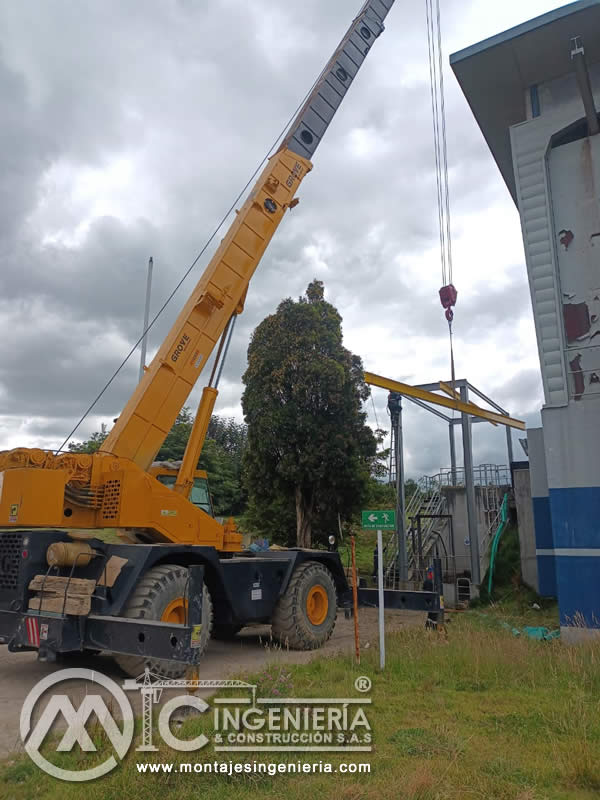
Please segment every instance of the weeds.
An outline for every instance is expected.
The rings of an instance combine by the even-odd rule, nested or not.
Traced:
[[[447,639],[414,626],[387,636],[387,667],[380,673],[376,646],[364,651],[359,668],[349,656],[320,657],[304,665],[270,664],[255,675],[238,676],[258,687],[257,696],[355,697],[354,680],[364,674],[373,680],[367,715],[372,728],[374,752],[348,755],[318,753],[255,753],[239,755],[249,760],[290,761],[371,762],[371,774],[260,776],[222,778],[217,775],[138,775],[134,765],[141,755],[132,751],[123,764],[103,779],[85,785],[86,800],[119,800],[124,797],[140,800],[163,794],[171,800],[251,800],[255,798],[303,800],[308,796],[332,800],[457,800],[465,798],[492,798],[496,800],[591,800],[600,794],[600,643],[591,641],[576,648],[514,636],[498,624],[499,619],[521,628],[535,612],[513,600],[490,607],[485,618],[472,611],[452,617]],[[25,758],[18,758],[0,773],[0,796],[18,800],[80,800],[82,786],[57,782],[42,773]],[[210,736],[212,722],[206,714],[186,722],[177,735],[187,738],[204,731]],[[174,753],[163,745],[157,753],[143,753],[143,760],[174,761]],[[184,760],[213,761],[216,755],[210,747],[184,756]],[[276,662],[277,650],[267,644],[266,659]],[[85,757],[75,751],[64,758]],[[552,610],[542,609],[549,619]]]

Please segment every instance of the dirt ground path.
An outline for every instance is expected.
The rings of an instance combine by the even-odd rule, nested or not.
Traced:
[[[267,663],[305,663],[318,656],[354,652],[354,628],[352,620],[348,620],[340,613],[331,639],[320,650],[307,652],[291,651],[269,646],[270,626],[257,626],[246,628],[230,642],[211,641],[200,665],[199,678],[221,679],[251,674],[258,671]],[[110,658],[102,655],[86,658],[80,657],[53,664],[38,663],[36,653],[9,653],[6,647],[1,647],[0,653],[0,759],[23,750],[19,730],[21,709],[25,698],[37,682],[51,672],[70,667],[86,667],[103,673],[122,685],[124,675]],[[362,609],[360,613],[360,635],[362,647],[378,647],[377,609]],[[424,624],[425,614],[421,612],[385,611],[386,632],[393,632],[410,625]],[[89,685],[74,681],[60,686],[60,693],[67,691],[76,708],[82,699]],[[139,714],[140,700],[138,692],[129,692],[128,696]]]

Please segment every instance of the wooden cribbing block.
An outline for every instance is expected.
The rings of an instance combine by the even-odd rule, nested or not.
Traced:
[[[96,586],[96,582],[92,579],[71,578],[60,576],[46,576],[39,574],[32,579],[29,585],[29,589],[33,591],[42,591],[45,593],[55,593],[63,595],[67,590],[69,597],[77,595],[88,596],[92,594]]]
[[[91,600],[90,595],[68,596],[65,603],[64,595],[52,594],[44,592],[43,596],[37,596],[30,599],[29,604],[29,608],[33,610],[41,610],[43,615],[44,611],[62,613],[74,615],[86,615],[90,613],[91,607]]]
[[[46,576],[38,573],[29,584],[29,589],[38,593],[29,600],[29,609],[60,613],[76,615],[86,615],[90,613],[91,607],[91,598],[97,583],[93,579],[71,578],[64,576]]]

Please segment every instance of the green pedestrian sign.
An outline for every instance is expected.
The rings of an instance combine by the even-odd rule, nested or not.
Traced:
[[[395,511],[391,510],[367,510],[362,512],[362,528],[372,530],[395,530],[396,526],[396,520]]]

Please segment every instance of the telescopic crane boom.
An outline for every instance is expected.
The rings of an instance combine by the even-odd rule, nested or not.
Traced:
[[[242,311],[248,284],[287,210],[297,203],[295,196],[301,181],[312,168],[311,159],[369,51],[384,28],[384,21],[395,0],[367,0],[328,62],[288,130],[278,151],[271,157],[137,387],[98,453],[90,455],[68,453],[57,455],[40,450],[19,449],[0,453],[0,475],[4,472],[4,485],[0,502],[0,525],[81,528],[124,527],[142,531],[147,540],[211,545],[223,551],[240,549],[240,538],[232,524],[222,526],[186,500],[217,394],[215,387],[205,387],[194,429],[173,492],[147,473],[214,348],[235,315]]]

